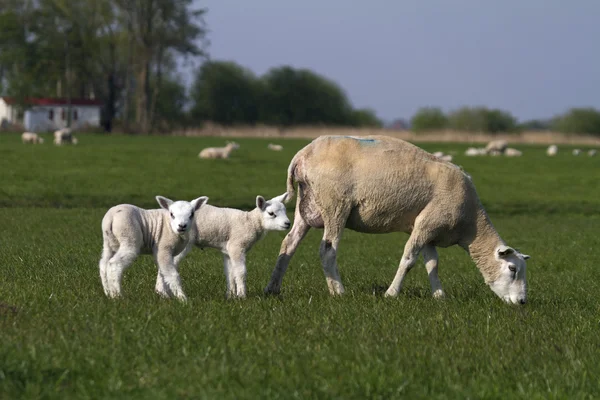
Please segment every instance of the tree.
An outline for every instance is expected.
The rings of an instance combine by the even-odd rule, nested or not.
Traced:
[[[567,133],[587,134],[600,135],[600,111],[590,107],[591,108],[572,108],[566,113],[555,118],[552,123],[552,128],[557,131]]]
[[[488,109],[484,107],[463,107],[449,114],[448,119],[448,128],[461,131],[480,132],[495,133],[502,132],[515,132],[517,125],[516,119],[510,113],[497,109]]]
[[[418,110],[412,118],[410,122],[412,130],[416,132],[422,132],[440,130],[447,128],[448,119],[447,118],[441,109],[436,107],[425,107]]]

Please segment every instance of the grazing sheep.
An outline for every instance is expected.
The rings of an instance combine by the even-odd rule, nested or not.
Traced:
[[[579,149],[574,149],[572,152],[573,155],[576,156],[580,155],[581,154],[581,150]]]
[[[446,154],[438,158],[443,161],[452,162],[453,158],[453,156],[448,154]]]
[[[508,157],[518,157],[523,155],[522,151],[512,148],[506,148],[504,152],[504,155]]]
[[[34,144],[42,144],[44,143],[44,139],[37,134],[32,132],[25,132],[21,134],[22,142],[25,144],[29,143]]]
[[[465,151],[465,155],[470,156],[486,155],[487,153],[485,149],[486,148],[478,148],[470,147]]]
[[[63,128],[54,132],[54,144],[59,146],[65,144],[71,144],[76,145],[78,142],[77,138],[73,137],[71,128]]]
[[[596,155],[597,154],[597,150],[595,149],[590,149],[588,152],[588,156],[592,157]]]
[[[546,153],[547,153],[548,156],[556,156],[558,152],[558,147],[555,145],[550,145],[547,149]]]
[[[223,253],[224,261],[224,268],[227,285],[227,290],[226,294],[228,298],[235,297],[242,298],[246,297],[246,256],[256,242],[263,238],[268,231],[281,231],[290,228],[290,222],[286,214],[284,202],[289,194],[285,193],[268,201],[261,196],[256,196],[256,208],[248,212],[236,209],[215,207],[210,205],[203,206],[195,216],[195,227],[192,232],[192,237],[186,249],[175,258],[175,266],[195,246],[201,248],[213,248],[218,249]],[[160,284],[160,279],[157,277],[157,288]]]
[[[199,158],[210,159],[224,159],[229,158],[230,153],[235,149],[239,149],[239,144],[232,142],[227,142],[227,145],[224,147],[212,147],[206,148],[201,151],[198,156]]]
[[[489,142],[485,148],[486,153],[493,155],[503,154],[505,150],[508,146],[508,142],[505,140],[494,140]]]
[[[281,151],[283,150],[283,146],[282,145],[269,143],[267,147],[269,149],[275,151]]]
[[[174,258],[184,250],[190,241],[190,231],[195,223],[194,214],[208,199],[205,195],[190,202],[184,201],[173,201],[161,196],[155,196],[161,208],[148,210],[128,204],[120,204],[109,209],[102,220],[103,246],[102,258],[99,263],[100,275],[105,294],[112,299],[121,295],[121,282],[123,273],[133,262],[139,254],[153,254],[158,270],[159,277],[156,287],[157,292],[166,297],[173,295],[182,300],[186,299],[181,284],[177,268]]]
[[[432,153],[435,157],[440,158],[444,156],[444,153],[440,151],[438,151],[433,153]]]
[[[294,182],[298,182],[298,194],[293,227],[282,242],[278,259],[265,293],[279,293],[284,274],[297,247],[310,228],[325,228],[320,247],[320,257],[330,293],[336,296],[344,292],[336,261],[338,248],[344,228],[366,233],[387,233],[401,231],[410,234],[396,275],[385,296],[397,296],[407,273],[415,264],[418,256],[422,251],[434,298],[444,295],[437,271],[438,259],[436,248],[458,244],[470,254],[490,288],[506,302],[526,303],[526,261],[529,257],[506,245],[493,226],[480,201],[470,177],[454,164],[442,162],[429,153],[403,140],[385,136],[322,136],[301,149],[293,158],[288,168],[287,189],[290,199],[294,193]]]

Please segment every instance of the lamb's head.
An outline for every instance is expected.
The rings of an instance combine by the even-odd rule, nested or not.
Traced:
[[[233,149],[238,149],[240,147],[238,143],[232,141],[228,141],[226,145],[228,148]]]
[[[184,201],[173,201],[162,196],[156,196],[156,200],[163,209],[169,211],[170,221],[170,227],[175,234],[181,235],[188,231],[192,226],[194,222],[194,217],[195,211],[199,209],[204,204],[208,201],[208,197],[204,196],[195,199],[190,202]]]
[[[524,304],[526,301],[527,290],[526,279],[526,260],[531,256],[523,254],[508,246],[502,245],[495,248],[495,258],[499,265],[500,271],[497,279],[489,283],[490,288],[501,298],[507,303]]]
[[[289,194],[285,193],[267,201],[261,196],[256,196],[256,205],[259,210],[260,208],[262,219],[262,224],[266,231],[271,230],[283,231],[290,227],[290,222],[286,214],[286,206],[283,204]]]

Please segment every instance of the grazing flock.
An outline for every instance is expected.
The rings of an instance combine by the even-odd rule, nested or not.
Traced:
[[[74,137],[70,128],[63,128],[54,132],[53,136],[54,138],[53,143],[58,146],[68,144],[75,145],[78,143],[78,139]],[[24,132],[21,136],[22,142],[25,144],[43,144],[45,140],[36,133],[32,132]]]

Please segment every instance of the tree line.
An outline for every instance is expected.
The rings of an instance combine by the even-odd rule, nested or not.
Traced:
[[[410,121],[411,129],[417,132],[433,131],[446,129],[471,132],[501,133],[516,133],[528,130],[544,130],[567,133],[600,135],[600,111],[593,108],[573,108],[562,114],[546,120],[531,120],[520,122],[509,112],[498,109],[491,109],[484,107],[463,107],[446,114],[439,107],[423,107],[417,111]]]

